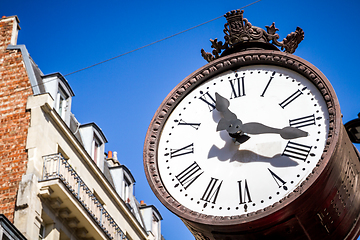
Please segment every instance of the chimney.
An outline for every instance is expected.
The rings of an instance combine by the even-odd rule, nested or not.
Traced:
[[[108,151],[107,159],[106,159],[108,164],[109,164],[110,167],[120,166],[120,164],[117,160],[117,154],[116,152]]]
[[[17,16],[12,16],[8,17],[4,16],[0,19],[0,31],[4,37],[5,35],[6,37],[4,43],[4,45],[1,44],[0,48],[6,49],[8,45],[17,45],[18,32],[21,28],[20,29],[19,22],[20,22]]]

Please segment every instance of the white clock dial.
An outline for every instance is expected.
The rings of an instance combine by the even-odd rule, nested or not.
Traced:
[[[223,216],[239,215],[259,210],[271,205],[285,197],[295,189],[309,175],[316,165],[322,154],[328,134],[329,116],[325,102],[319,90],[303,76],[293,71],[280,67],[264,65],[240,67],[235,71],[228,71],[205,82],[187,94],[173,110],[163,127],[158,147],[157,161],[161,179],[168,192],[180,203],[191,210],[208,215]],[[230,104],[229,108],[244,124],[252,122],[260,123],[273,128],[281,129],[288,126],[300,129],[307,132],[309,136],[292,139],[284,139],[278,133],[248,134],[249,138],[246,142],[239,144],[235,142],[226,131],[216,131],[218,123],[223,116],[215,107],[215,92],[229,100]]]

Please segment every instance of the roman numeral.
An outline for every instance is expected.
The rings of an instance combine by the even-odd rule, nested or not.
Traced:
[[[277,175],[271,170],[268,168],[269,171],[276,183],[279,187],[279,188],[283,187],[284,191],[285,190],[289,189],[285,186],[286,182]]]
[[[271,82],[274,77],[274,75],[277,73],[275,72],[274,71],[268,82],[263,92],[263,93],[259,96],[264,97],[264,95],[268,88]]]
[[[281,103],[279,105],[283,108],[284,108],[296,99],[301,95],[303,94],[301,90],[299,90],[299,89],[295,92]],[[307,88],[302,89],[304,90]]]
[[[249,189],[248,186],[247,181],[245,178],[244,185],[242,180],[238,181],[239,191],[239,196],[240,200],[239,204],[243,204],[252,202]]]
[[[170,158],[172,158],[188,154],[193,153],[194,153],[194,144],[192,143],[188,145],[179,149],[170,149],[170,153],[166,153],[165,156],[171,155],[170,156]]]
[[[185,191],[203,172],[196,162],[195,162],[192,164],[180,173],[181,174],[176,175],[176,179],[180,182],[174,186],[175,188],[179,186],[179,183],[184,187]]]
[[[179,120],[173,120],[179,124],[177,125],[183,125],[190,126],[197,130],[198,130],[199,126],[200,128],[200,123],[188,123],[181,119]]]
[[[299,128],[311,125],[315,125],[315,118],[314,114],[311,115],[295,119],[289,120],[289,123],[291,127],[294,127]]]
[[[244,77],[239,77],[241,78],[232,79],[234,80],[229,80],[232,90],[230,99],[236,98],[238,97],[245,96],[245,90]]]
[[[216,103],[215,99],[208,93],[210,92],[206,92],[206,93],[202,95],[199,99],[200,99],[208,105],[210,112],[211,112],[215,109],[216,105],[215,105]]]
[[[309,146],[293,142],[289,141],[286,146],[282,154],[283,156],[287,156],[293,158],[304,161],[306,160],[309,154],[312,147],[313,146]]]
[[[204,206],[204,208],[208,205],[206,204],[211,202],[211,203],[215,204],[221,186],[223,181],[218,182],[220,180],[213,178],[212,177],[202,197],[201,196],[201,200],[205,201],[203,208]]]

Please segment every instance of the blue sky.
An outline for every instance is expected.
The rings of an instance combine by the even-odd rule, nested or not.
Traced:
[[[81,123],[95,122],[101,127],[109,142],[105,150],[118,151],[119,161],[131,170],[136,180],[136,198],[157,206],[163,217],[162,232],[167,240],[194,239],[181,221],[160,204],[149,187],[144,174],[142,159],[144,138],[151,119],[163,99],[180,81],[197,69],[207,63],[200,55],[201,48],[211,52],[209,38],[223,40],[223,27],[226,22],[225,17],[156,44],[108,62],[66,77],[74,92],[72,111]],[[28,1],[0,1],[0,14],[7,16],[18,15],[22,29],[19,33],[18,44],[25,44],[31,56],[45,74],[59,72],[64,75],[146,45],[220,16],[231,10],[238,9],[253,1],[208,0],[192,1],[187,0],[179,1],[113,1],[109,0],[67,1]],[[355,118],[360,111],[360,88],[359,65],[360,48],[358,47],[360,16],[359,18],[360,1],[309,0],[297,1],[280,0],[276,1],[264,0],[246,8],[244,15],[253,25],[263,28],[275,21],[281,39],[299,26],[305,31],[305,38],[295,53],[318,67],[327,77],[333,85],[339,100],[344,123]]]

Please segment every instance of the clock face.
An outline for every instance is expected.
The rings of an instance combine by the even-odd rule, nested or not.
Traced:
[[[208,215],[221,216],[241,215],[259,210],[278,202],[289,194],[304,181],[315,167],[323,152],[328,134],[329,116],[325,101],[317,88],[303,76],[293,71],[280,67],[264,65],[242,67],[234,71],[228,71],[210,79],[195,88],[184,97],[173,110],[163,126],[157,149],[157,162],[161,180],[168,193],[181,204],[191,210]],[[217,124],[224,117],[215,107],[215,92],[230,101],[229,109],[244,123],[259,123],[275,129],[282,129],[289,126],[307,132],[308,136],[289,139],[285,139],[278,133],[247,134],[250,139],[240,144],[231,137],[226,130],[217,131]]]

